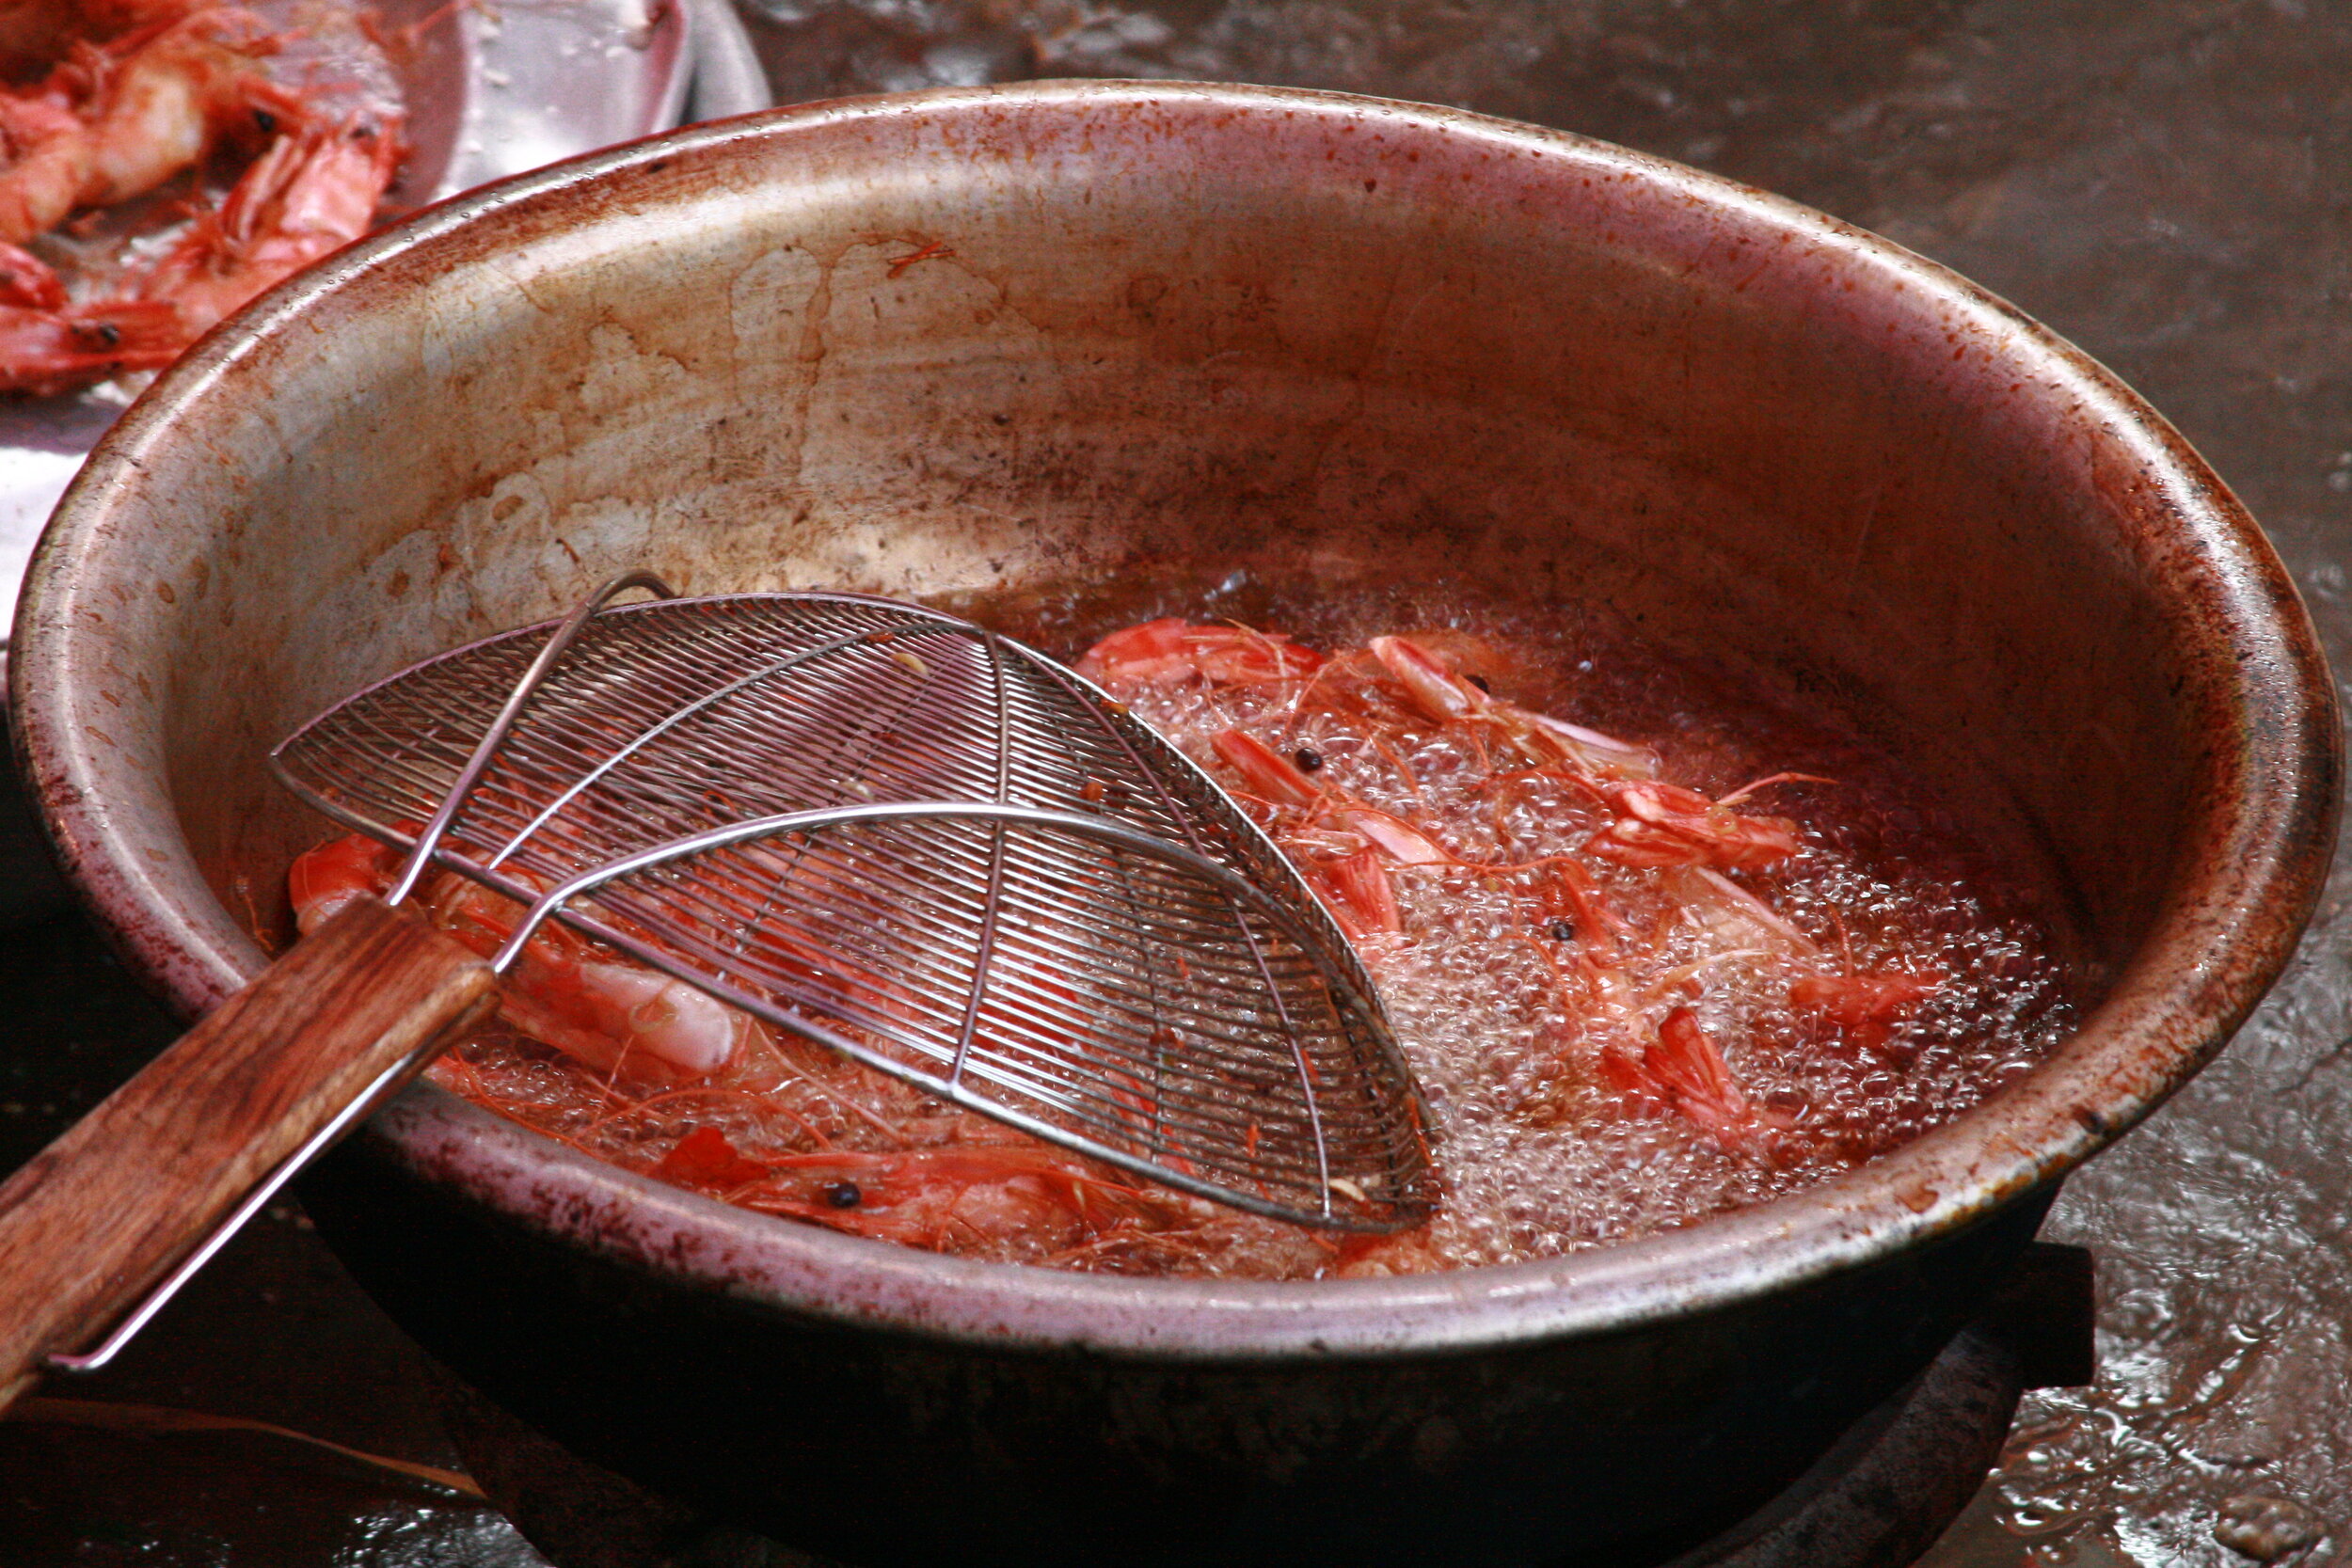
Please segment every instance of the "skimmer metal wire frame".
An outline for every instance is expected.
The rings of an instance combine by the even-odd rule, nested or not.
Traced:
[[[1322,1227],[1384,1232],[1424,1219],[1434,1192],[1419,1100],[1368,974],[1293,866],[1200,768],[1081,677],[1015,641],[943,612],[873,596],[812,592],[604,603],[624,586],[660,587],[639,575],[615,580],[568,618],[496,636],[440,656],[359,692],[302,728],[271,755],[279,779],[312,807],[412,856],[396,901],[430,862],[532,907],[509,950],[549,916],[746,1011],[961,1105],[1168,1185],[1263,1214]]]

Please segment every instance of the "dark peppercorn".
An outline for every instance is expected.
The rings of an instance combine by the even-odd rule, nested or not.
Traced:
[[[1295,754],[1295,760],[1302,771],[1311,772],[1320,768],[1324,759],[1320,753],[1310,748],[1301,747]]]
[[[829,1185],[825,1190],[825,1197],[829,1204],[837,1209],[849,1209],[856,1207],[862,1201],[862,1192],[856,1183],[845,1180]]]
[[[1553,920],[1549,928],[1549,933],[1555,941],[1565,942],[1571,940],[1575,935],[1575,928],[1572,923],[1565,918]]]

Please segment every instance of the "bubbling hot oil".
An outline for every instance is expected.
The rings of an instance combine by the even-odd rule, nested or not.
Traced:
[[[1423,1230],[1371,1241],[1326,1236],[1155,1190],[1073,1221],[1062,1207],[1028,1204],[1018,1180],[920,1232],[919,1243],[993,1259],[1128,1273],[1282,1278],[1370,1275],[1535,1260],[1677,1227],[1813,1185],[1945,1122],[2029,1069],[2073,1023],[2067,978],[2028,888],[1882,754],[1836,727],[1783,713],[1591,616],[1534,620],[1458,594],[1275,592],[1226,583],[1098,589],[955,608],[1072,658],[1102,634],[1156,615],[1235,616],[1334,653],[1388,631],[1421,636],[1506,701],[1651,747],[1666,780],[1719,797],[1771,773],[1820,775],[1762,788],[1740,809],[1794,820],[1803,847],[1772,867],[1732,875],[1788,929],[1761,928],[1688,868],[1627,869],[1586,849],[1610,815],[1590,792],[1558,777],[1496,778],[1527,769],[1470,726],[1438,724],[1389,705],[1334,701],[1343,684],[1112,683],[1114,694],[1229,784],[1241,786],[1211,749],[1213,736],[1238,728],[1289,756],[1311,755],[1316,784],[1413,824],[1459,863],[1389,867],[1403,930],[1362,945],[1432,1115],[1442,1208]],[[807,1045],[770,1038],[712,1082],[642,1093],[511,1035],[492,1034],[458,1048],[435,1070],[451,1088],[602,1158],[770,1212],[850,1228],[839,1180],[801,1194],[780,1176],[748,1180],[757,1162],[806,1158],[809,1149],[889,1153],[1026,1141]],[[1676,1006],[1692,1010],[1758,1120],[1730,1133],[1618,1085],[1603,1060]],[[1940,974],[1934,992],[1867,1043],[1790,1003],[1789,984],[1807,974]],[[1546,904],[1529,863],[1573,857],[1627,935],[1614,944],[1630,1009],[1602,1010],[1576,980],[1578,949],[1605,940]],[[704,1128],[723,1133],[739,1168],[707,1180],[677,1164],[683,1139]]]
[[[1378,1272],[1391,1261],[1455,1267],[1531,1260],[1678,1226],[1807,1187],[1947,1120],[2032,1067],[2069,1020],[2045,939],[1959,847],[1938,834],[1883,762],[1760,714],[1681,714],[1679,726],[1628,736],[1658,746],[1665,779],[1723,789],[1775,771],[1820,771],[1836,783],[1775,784],[1748,805],[1798,821],[1804,847],[1784,865],[1737,879],[1816,945],[1818,953],[1759,950],[1747,931],[1715,929],[1684,900],[1693,885],[1688,871],[1626,870],[1581,850],[1608,817],[1586,794],[1558,781],[1535,779],[1498,794],[1493,750],[1467,732],[1352,721],[1269,687],[1112,687],[1116,696],[1234,788],[1245,788],[1209,748],[1214,734],[1237,727],[1288,754],[1311,753],[1319,784],[1413,823],[1461,861],[1485,868],[1574,856],[1636,936],[1623,944],[1625,974],[1654,1021],[1670,1006],[1689,1006],[1768,1127],[1723,1138],[1668,1108],[1632,1104],[1599,1067],[1601,1053],[1624,1042],[1620,1021],[1596,1012],[1561,973],[1570,949],[1596,937],[1547,912],[1528,874],[1450,867],[1391,867],[1404,934],[1366,953],[1403,1047],[1430,1104],[1444,1196],[1440,1215],[1404,1259],[1391,1243],[1365,1250],[1344,1272]],[[1788,1002],[1790,982],[1820,971],[1942,973],[1938,990],[1874,1049],[1857,1049]],[[1541,640],[1483,638],[1495,662],[1541,666]],[[1577,705],[1552,697],[1551,713],[1575,719]]]

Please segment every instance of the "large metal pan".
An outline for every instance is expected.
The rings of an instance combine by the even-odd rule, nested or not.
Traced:
[[[814,583],[905,594],[1026,587],[1172,560],[1292,579],[1453,578],[1525,606],[1594,598],[1772,689],[1840,704],[1966,810],[2045,864],[2100,1006],[2051,1061],[1989,1104],[1845,1180],[1679,1232],[1540,1264],[1421,1278],[1294,1287],[1089,1277],[945,1259],[735,1212],[609,1169],[423,1087],[319,1171],[306,1196],[326,1235],[393,1315],[467,1378],[594,1459],[858,1562],[1620,1562],[1698,1537],[1785,1480],[1929,1358],[2022,1247],[2060,1175],[2131,1126],[2221,1045],[2280,969],[2311,908],[2334,832],[2339,745],[2328,675],[2294,591],[2249,518],[2170,428],[2094,363],[1964,281],[1888,244],[1756,191],[1618,148],[1438,109],[1261,88],[1061,84],[825,104],[683,133],[541,173],[433,211],[295,280],[174,368],[100,448],[42,545],[16,627],[13,707],[24,757],[71,876],[138,971],[194,1013],[258,970],[289,854],[321,832],[266,782],[262,749],[335,695],[438,647],[554,610],[602,576],[649,562],[691,590]]]

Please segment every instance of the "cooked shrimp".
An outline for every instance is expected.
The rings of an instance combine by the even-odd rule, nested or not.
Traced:
[[[1839,975],[1817,973],[1804,974],[1790,982],[1788,995],[1791,1008],[1816,1012],[1839,1028],[1857,1048],[1874,1053],[1884,1053],[1898,1022],[1942,987],[1947,976],[1935,972],[1919,974],[1887,971]]]
[[[40,83],[0,94],[0,390],[56,393],[119,373],[162,368],[213,325],[276,282],[367,232],[402,151],[397,116],[323,120],[264,73],[264,60],[278,45],[248,11],[199,0],[96,0],[80,18],[85,34]],[[117,202],[154,190],[228,144],[246,141],[262,150],[215,211],[202,212],[156,263],[111,284],[105,296],[71,301],[62,286],[30,298],[11,282],[20,274],[56,279],[16,245],[56,225],[77,208]],[[0,51],[51,37],[60,8],[48,4],[0,10]]]
[[[508,1024],[598,1070],[665,1082],[708,1076],[737,1057],[756,1022],[686,983],[606,954],[569,929],[550,923],[535,933],[501,983],[501,1016]],[[297,859],[288,876],[299,930],[307,935],[358,895],[388,892],[398,870],[395,853],[359,834],[316,847]],[[513,902],[460,878],[440,874],[427,880],[422,901],[433,923],[485,957],[496,952],[512,935],[521,910]]]
[[[1540,764],[1567,763],[1583,772],[1601,777],[1644,779],[1655,775],[1658,758],[1648,749],[1494,698],[1482,681],[1457,675],[1438,654],[1417,641],[1399,636],[1374,637],[1367,645],[1375,661],[1399,684],[1410,708],[1441,724],[1474,721],[1495,731],[1524,757]]]
[[[1463,863],[1444,849],[1433,837],[1401,816],[1374,808],[1350,803],[1332,807],[1327,816],[1377,847],[1395,863],[1404,865],[1443,865]]]
[[[1292,758],[1285,757],[1255,736],[1239,730],[1228,730],[1214,736],[1211,743],[1217,756],[1239,777],[1248,793],[1276,806],[1305,807],[1317,803],[1323,793]]]
[[[1617,814],[1616,819],[1593,836],[1586,847],[1594,855],[1636,869],[1703,863],[1725,869],[1756,870],[1767,868],[1801,851],[1794,823],[1785,818],[1751,816],[1730,809],[1695,791],[1657,780],[1637,780],[1604,784],[1597,791]]]
[[[1075,668],[1090,679],[1168,684],[1197,678],[1222,685],[1261,684],[1311,675],[1324,662],[1321,656],[1292,641],[1288,637],[1237,626],[1196,626],[1173,617],[1132,626],[1102,640],[1082,656]]]
[[[1482,714],[1492,705],[1486,690],[1457,676],[1421,644],[1395,635],[1371,638],[1368,647],[1375,657],[1401,685],[1412,706],[1427,718],[1442,722],[1461,721]]]
[[[1106,1180],[1096,1167],[1027,1139],[1015,1142],[886,1152],[823,1151],[782,1155],[764,1161],[762,1176],[732,1196],[742,1206],[792,1216],[859,1235],[946,1252],[1001,1248],[1010,1242],[1030,1254],[1049,1253],[1096,1240],[1114,1227],[1166,1221],[1179,1211],[1176,1202],[1155,1202],[1135,1188]]]
[[[399,144],[390,128],[360,120],[341,126],[321,126],[278,138],[239,181],[216,213],[203,214],[138,288],[141,297],[175,306],[191,339],[269,287],[366,233],[399,161]]]
[[[32,307],[8,300],[5,282],[0,282],[0,390],[54,394],[119,373],[159,369],[174,360],[186,344],[179,315],[168,304],[140,301],[106,301],[87,306]]]
[[[1597,1068],[1624,1095],[1629,1108],[1677,1114],[1728,1148],[1753,1134],[1761,1122],[1693,1010],[1671,998],[1696,994],[1709,971],[1819,960],[1820,946],[1759,896],[1722,873],[1771,869],[1802,851],[1794,822],[1739,812],[1731,804],[1770,784],[1811,776],[1776,773],[1722,801],[1656,777],[1659,759],[1649,749],[1515,705],[1417,639],[1392,635],[1371,638],[1363,655],[1340,654],[1318,668],[1367,674],[1386,695],[1369,706],[1311,683],[1288,711],[1303,722],[1310,695],[1359,717],[1375,738],[1384,727],[1401,742],[1418,726],[1463,736],[1483,762],[1490,736],[1537,767],[1485,770],[1473,792],[1542,778],[1568,784],[1608,815],[1580,847],[1593,861],[1642,875],[1703,946],[1669,971],[1634,976],[1626,946],[1636,935],[1583,862],[1558,852],[1523,863],[1459,855],[1412,818],[1365,802],[1244,728],[1210,734],[1209,750],[1238,780],[1349,938],[1391,953],[1406,927],[1390,870],[1512,879],[1531,895],[1529,946],[1542,955],[1562,1005],[1604,1041]],[[1858,1039],[1883,1039],[1882,1022],[1917,999],[1912,989],[1824,979],[1791,990],[1792,1005],[1812,1006]],[[1142,684],[1194,677],[1184,624],[1164,620],[1104,640],[1106,667]],[[1492,666],[1499,660],[1474,639],[1454,653]]]
[[[1724,1059],[1688,1006],[1671,1008],[1638,1056],[1618,1046],[1603,1056],[1607,1069],[1619,1085],[1634,1094],[1653,1094],[1721,1142],[1740,1140],[1756,1130],[1758,1118]]]
[[[135,35],[117,52],[87,49],[32,88],[0,99],[0,135],[9,159],[0,173],[0,241],[19,244],[54,227],[80,206],[111,204],[148,192],[205,158],[225,137],[265,135],[300,118],[300,103],[263,74],[258,62],[275,47],[257,17],[226,6],[195,11],[150,35]]]
[[[1404,929],[1401,912],[1380,853],[1368,848],[1335,860],[1307,862],[1310,883],[1351,942],[1361,942],[1370,938],[1401,935]]]
[[[393,849],[362,834],[350,834],[315,847],[295,859],[288,874],[288,889],[299,933],[309,937],[349,904],[364,896],[379,895],[389,890],[399,872]]]

